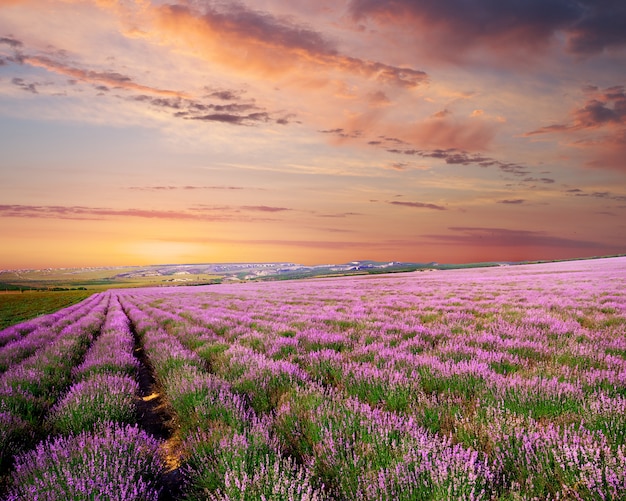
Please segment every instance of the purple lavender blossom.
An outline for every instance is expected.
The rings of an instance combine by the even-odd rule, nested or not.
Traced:
[[[104,499],[112,501],[157,501],[160,493],[158,479],[164,468],[159,456],[159,442],[135,426],[111,424],[106,424],[99,427],[97,431],[49,439],[39,444],[35,449],[17,457],[12,477],[13,485],[6,501],[56,501],[96,499]]]
[[[55,429],[65,433],[70,432],[78,432],[90,429],[99,422],[110,422],[133,423],[136,419],[136,407],[139,384],[129,376],[112,374],[97,374],[90,378],[73,385],[66,394],[50,411],[49,420]]]

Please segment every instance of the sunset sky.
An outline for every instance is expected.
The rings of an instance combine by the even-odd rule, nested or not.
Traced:
[[[0,269],[207,262],[278,261],[318,264],[359,259],[454,262],[567,258],[626,253],[626,4],[623,0],[271,0],[219,1],[98,0],[90,1],[0,0]]]

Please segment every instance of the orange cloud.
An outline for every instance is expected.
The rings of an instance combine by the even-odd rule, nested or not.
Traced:
[[[586,89],[590,95],[588,99],[582,107],[575,110],[571,113],[572,119],[570,123],[559,124],[555,124],[538,129],[527,133],[526,136],[555,132],[567,132],[578,131],[588,129],[596,129],[601,127],[620,126],[626,125],[626,92],[623,85],[608,88],[601,92],[595,87]]]
[[[136,83],[129,77],[116,72],[100,72],[89,70],[85,70],[65,65],[46,57],[40,56],[25,56],[20,60],[24,63],[35,67],[39,67],[56,73],[72,77],[85,82],[97,84],[102,84],[135,91],[147,92],[158,95],[184,98],[188,96],[184,93],[176,91],[160,89],[147,86]]]
[[[563,123],[546,126],[526,133],[526,137],[555,133],[570,137],[570,146],[584,149],[590,152],[592,158],[586,164],[592,167],[626,170],[626,164],[624,160],[626,156],[626,89],[620,85],[611,87],[601,91],[594,87],[585,89],[588,95],[587,101],[580,107],[570,113],[571,119]]]
[[[204,206],[192,208],[187,210],[161,210],[128,208],[130,209],[118,209],[98,207],[73,206],[0,205],[0,218],[54,219],[83,220],[102,220],[116,218],[134,218],[158,220],[176,220],[222,222],[244,221],[260,221],[269,219],[255,216],[241,216],[239,211],[274,213],[293,210],[289,208],[269,206],[213,207]]]
[[[345,72],[382,83],[406,87],[414,87],[427,82],[427,73],[410,68],[398,67],[341,54],[323,35],[309,28],[272,15],[251,10],[240,4],[232,4],[220,10],[206,5],[204,12],[195,11],[186,6],[171,5],[152,8],[154,22],[163,41],[198,55],[210,61],[239,71],[267,76],[276,76],[303,69],[322,68],[328,73],[335,71]]]
[[[593,250],[607,247],[605,243],[592,241],[566,238],[543,231],[523,230],[503,228],[475,227],[448,227],[450,233],[423,235],[424,237],[438,241],[443,244],[456,245],[461,245],[469,247],[510,247],[517,248],[521,247],[568,248],[583,250]]]
[[[578,142],[576,146],[581,146],[590,148],[592,152],[592,157],[586,164],[591,167],[612,169],[626,172],[626,128],[611,134],[594,141]]]
[[[431,148],[453,148],[466,151],[483,151],[488,149],[497,131],[497,123],[479,119],[454,119],[446,116],[441,118],[435,117],[406,128],[404,132],[404,138],[422,147]]]
[[[378,135],[389,138],[393,138],[401,144],[409,144],[414,147],[432,149],[452,149],[473,152],[488,150],[497,132],[499,123],[483,117],[457,118],[448,110],[444,113],[438,113],[419,122],[407,123],[393,122],[382,118],[380,114],[371,112],[353,117],[341,129],[344,138],[354,136],[354,132],[363,131],[370,131]]]

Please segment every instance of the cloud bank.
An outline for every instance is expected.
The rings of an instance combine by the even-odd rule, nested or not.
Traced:
[[[513,1],[469,0],[351,0],[350,11],[356,21],[372,20],[382,26],[409,25],[414,32],[422,34],[431,42],[430,48],[441,55],[451,56],[477,47],[493,52],[517,52],[521,49],[529,54],[553,43],[561,33],[566,38],[566,51],[584,57],[615,47],[626,46],[626,4],[621,0],[535,0]]]

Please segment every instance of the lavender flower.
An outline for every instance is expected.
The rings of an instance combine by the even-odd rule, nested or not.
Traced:
[[[12,478],[13,486],[6,501],[49,501],[99,499],[114,501],[158,501],[160,490],[158,479],[164,468],[158,454],[159,442],[135,426],[111,424],[101,425],[96,432],[84,432],[66,437],[48,439],[38,445],[35,449],[17,457]]]
[[[67,393],[50,411],[49,420],[54,428],[64,433],[88,430],[100,421],[109,422],[134,423],[136,416],[136,404],[139,387],[138,383],[128,376],[105,374],[98,374],[87,380],[74,384]]]

